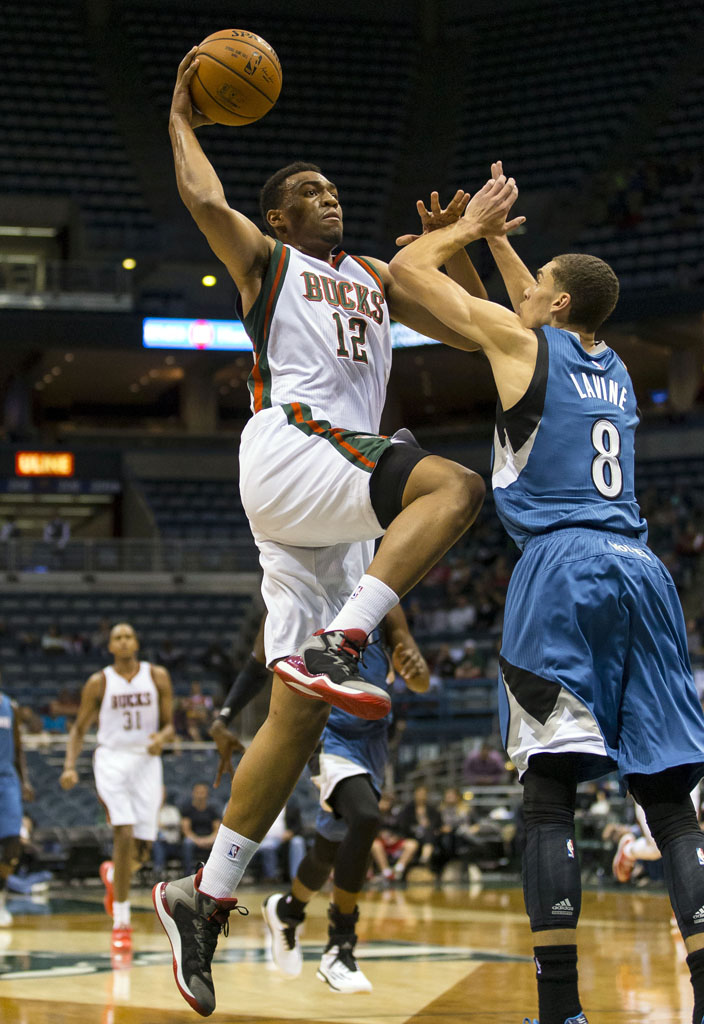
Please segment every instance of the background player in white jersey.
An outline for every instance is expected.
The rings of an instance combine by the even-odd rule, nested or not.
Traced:
[[[12,916],[6,906],[6,881],[14,871],[19,861],[21,852],[22,801],[34,799],[34,791],[28,779],[17,714],[17,704],[0,691],[0,927],[9,927],[12,923]]]
[[[77,718],[70,732],[60,784],[68,791],[78,782],[76,763],[87,729],[98,718],[97,745],[94,756],[94,773],[98,796],[105,807],[113,833],[113,860],[101,865],[101,877],[106,887],[105,910],[113,916],[112,948],[115,953],[130,953],[131,932],[129,895],[131,876],[148,858],[151,844],[157,837],[159,812],[163,795],[162,754],[163,745],[174,738],[170,674],[162,667],[138,660],[139,642],[133,626],[120,622],[111,629],[108,648],[114,659],[113,664],[90,676],[83,688]]]
[[[267,661],[276,668],[269,716],[239,764],[220,833],[201,875],[154,888],[154,904],[174,950],[176,982],[184,998],[201,1014],[210,1014],[216,1005],[209,965],[220,925],[235,904],[230,898],[258,845],[288,797],[320,735],[328,710],[317,702],[293,699],[283,683],[366,718],[383,717],[390,705],[387,693],[360,677],[356,664],[367,635],[472,523],[484,497],[482,478],[461,466],[419,450],[408,432],[393,439],[378,434],[390,360],[390,317],[448,343],[463,344],[465,340],[420,306],[411,293],[395,284],[382,261],[332,254],[342,239],[342,211],[335,185],[313,164],[293,164],[272,175],[262,191],[262,211],[268,234],[227,204],[221,183],[192,130],[206,121],[192,108],[188,84],[197,68],[194,48],[180,64],[171,107],[170,130],[180,196],[238,287],[245,326],[253,339],[255,359],[250,381],[253,415],[243,433],[240,451],[240,490],[264,569],[262,590],[269,613],[265,641]],[[456,255],[465,286],[482,289],[464,253]],[[385,534],[374,556],[372,540]]]
[[[632,384],[622,361],[594,334],[616,305],[619,282],[610,267],[597,257],[576,253],[557,256],[532,276],[505,238],[507,226],[499,216],[486,233],[516,313],[470,296],[437,270],[449,254],[475,236],[476,223],[469,207],[465,220],[422,237],[394,257],[390,272],[489,359],[499,395],[492,481],[498,515],[523,552],[511,579],[506,605],[500,662],[499,700],[506,747],[521,776],[526,834],[524,893],[534,941],[540,1024],[587,1024],[578,993],[576,929],[581,905],[581,877],[573,832],[577,782],[618,769],[645,813],[650,831],[662,854],[669,895],[686,947],[694,994],[693,1024],[704,1022],[704,844],[689,792],[704,772],[704,718],[690,670],[683,613],[670,574],[643,541],[647,529],[634,495],[634,436],[638,418]],[[503,194],[510,205],[518,192],[498,163],[475,201]]]

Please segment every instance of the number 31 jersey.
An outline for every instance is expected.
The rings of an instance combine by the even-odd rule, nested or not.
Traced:
[[[151,663],[140,661],[138,673],[129,681],[118,673],[113,666],[104,667],[105,689],[99,713],[97,740],[99,746],[115,749],[126,749],[144,752],[149,744],[149,736],[159,730],[159,700],[158,691],[152,677]]]
[[[243,321],[254,347],[254,366],[248,382],[254,414],[278,405],[289,409],[295,402],[311,408],[311,419],[324,421],[359,432],[378,433],[391,363],[390,321],[383,283],[372,264],[364,258],[338,253],[330,264],[276,241],[259,296]]]
[[[645,538],[647,528],[634,494],[634,435],[639,420],[633,386],[625,366],[616,353],[602,342],[587,353],[576,334],[547,325],[537,330],[538,350],[535,373],[525,395],[505,413],[498,402],[492,466],[492,486],[499,519],[522,550],[529,537],[565,527],[588,527]]]

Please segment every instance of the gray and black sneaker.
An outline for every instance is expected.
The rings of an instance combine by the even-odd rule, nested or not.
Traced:
[[[201,892],[198,887],[202,876],[202,867],[196,874],[170,882],[159,882],[153,887],[152,896],[155,910],[171,944],[175,982],[182,996],[196,1012],[203,1016],[212,1014],[216,1005],[211,969],[211,964],[220,931],[227,935],[229,914],[234,910],[246,915],[247,909],[239,906],[236,898],[215,899]]]
[[[363,631],[355,629],[319,631],[305,641],[295,654],[276,662],[275,671],[289,688],[326,702],[358,717],[374,720],[384,717],[391,709],[391,699],[386,691],[363,678],[359,670],[359,659],[366,643],[366,636]]]

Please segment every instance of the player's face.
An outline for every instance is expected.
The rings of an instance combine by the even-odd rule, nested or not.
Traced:
[[[536,282],[525,289],[523,299],[520,305],[520,314],[521,320],[526,327],[535,328],[552,323],[553,307],[556,297],[561,293],[555,283],[553,276],[554,261],[551,261],[536,272]]]
[[[138,649],[138,641],[135,633],[131,626],[124,624],[118,624],[111,630],[108,649],[115,658],[124,659],[134,656]]]
[[[293,175],[287,180],[285,188],[285,198],[281,213],[287,237],[292,243],[305,245],[311,242],[322,242],[331,248],[339,244],[342,238],[343,228],[342,209],[340,205],[336,186],[319,172],[303,171]]]

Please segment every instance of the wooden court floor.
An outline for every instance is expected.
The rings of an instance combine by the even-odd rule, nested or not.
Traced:
[[[344,996],[332,992],[314,976],[326,932],[326,899],[321,896],[311,905],[304,937],[304,973],[298,980],[284,980],[274,971],[268,957],[260,908],[263,892],[243,888],[239,901],[250,908],[249,918],[232,916],[229,939],[221,937],[213,967],[218,1006],[211,1020],[270,1024],[522,1024],[523,1018],[537,1016],[530,938],[519,889],[457,886],[436,891],[430,885],[413,885],[407,889],[368,893],[361,907],[359,961],[374,986],[373,993]],[[199,1018],[180,997],[174,985],[168,944],[151,908],[150,892],[142,891],[135,898],[133,959],[130,966],[111,967],[109,952],[109,926],[97,889],[69,890],[42,903],[10,903],[16,918],[12,928],[0,930],[0,1023],[7,1024],[192,1024]],[[669,907],[663,894],[630,890],[585,893],[580,928],[580,977],[583,1002],[590,1024],[691,1024],[691,993],[682,940],[669,926]]]

